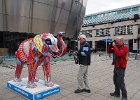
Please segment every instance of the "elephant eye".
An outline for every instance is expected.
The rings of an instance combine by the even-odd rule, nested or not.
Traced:
[[[46,39],[45,42],[47,45],[52,45],[51,39]]]

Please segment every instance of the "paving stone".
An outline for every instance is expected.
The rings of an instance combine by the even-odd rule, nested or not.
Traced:
[[[57,94],[52,95],[43,99],[44,100],[120,100],[120,98],[116,98],[109,95],[109,93],[114,91],[113,76],[113,71],[114,67],[111,64],[112,60],[110,59],[106,59],[106,57],[102,55],[100,58],[97,54],[93,55],[92,56],[91,64],[89,67],[88,74],[89,84],[91,91],[91,93],[85,93],[85,92],[77,94],[74,93],[74,90],[76,90],[78,85],[77,78],[78,71],[79,69],[79,65],[76,65],[73,60],[53,62],[50,63],[55,63],[51,65],[52,81],[55,83],[59,84],[61,88],[61,92]],[[126,87],[128,92],[128,99],[131,100],[140,100],[140,78],[139,80],[140,74],[140,60],[136,60],[132,59],[128,61],[125,78]],[[11,68],[2,67],[0,64],[0,100],[26,100],[22,96],[8,89],[6,86],[7,81],[8,81],[15,78],[14,77],[15,69],[9,69]],[[43,70],[41,66],[39,66],[37,72],[37,77],[44,79]],[[22,72],[21,77],[27,77],[28,75],[28,69],[26,65]],[[10,62],[12,61],[8,62],[4,62],[4,64],[9,65],[16,65],[15,62]]]
[[[67,96],[65,96],[71,100],[81,100],[86,97],[80,94],[81,93],[77,94],[73,93],[71,94]]]
[[[70,91],[66,89],[62,89],[60,93],[62,96],[67,96],[73,93],[73,91]]]
[[[43,99],[52,100],[61,100],[61,99],[63,96],[59,93],[52,95],[45,98]]]
[[[133,97],[130,97],[131,100],[133,99],[133,100],[140,100],[140,90],[138,90],[136,94],[135,93]],[[133,98],[131,99],[131,98]]]
[[[95,93],[90,96],[88,97],[93,99],[96,100],[107,100],[107,97],[104,96],[100,94],[96,93]]]
[[[87,97],[84,98],[80,100],[97,100],[92,98]]]
[[[10,100],[27,100],[27,99],[21,96],[17,97],[10,98]]]

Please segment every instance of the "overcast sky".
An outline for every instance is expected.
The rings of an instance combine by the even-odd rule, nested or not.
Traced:
[[[140,0],[88,0],[87,3],[86,11],[86,15],[95,13],[99,12],[113,9],[118,8],[119,8],[132,5],[139,4],[140,4]]]

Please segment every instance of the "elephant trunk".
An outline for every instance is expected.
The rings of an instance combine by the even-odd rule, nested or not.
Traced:
[[[57,58],[63,56],[65,53],[66,55],[67,47],[65,43],[62,38],[63,34],[64,33],[58,33],[57,37],[58,41],[58,48],[59,48],[58,52],[51,52],[51,56],[54,58]]]

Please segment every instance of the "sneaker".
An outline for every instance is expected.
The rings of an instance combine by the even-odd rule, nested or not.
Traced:
[[[83,89],[84,92],[91,93],[91,90],[89,89]]]
[[[75,93],[79,93],[83,92],[83,89],[78,89],[73,92]]]
[[[110,93],[110,95],[116,97],[120,97],[120,95],[115,93]]]

